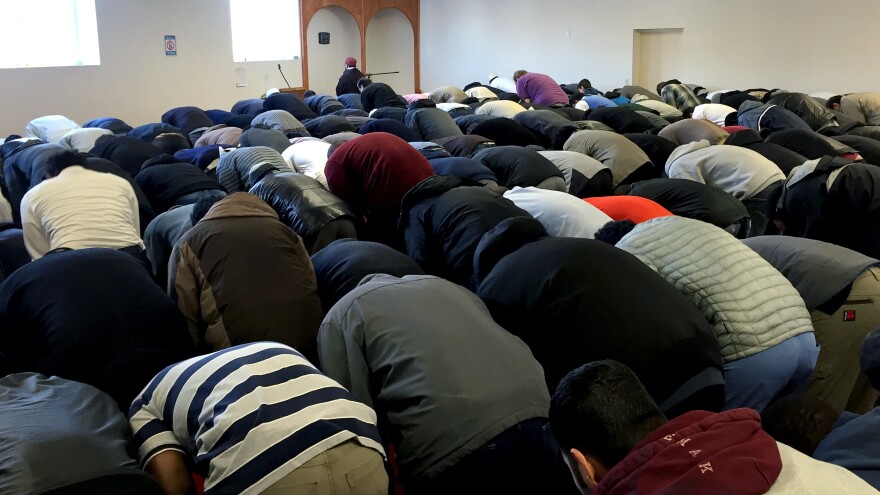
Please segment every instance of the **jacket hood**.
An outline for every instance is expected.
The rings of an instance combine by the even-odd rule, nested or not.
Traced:
[[[669,422],[651,434],[632,450],[626,458],[608,472],[594,492],[595,495],[654,494],[666,493],[679,495],[718,494],[756,495],[766,493],[778,478],[783,467],[776,441],[762,430],[758,413],[750,409],[735,409],[722,413],[692,411]]]
[[[492,229],[485,233],[477,246],[474,255],[474,276],[478,286],[488,276],[499,261],[506,256],[516,251],[523,246],[549,236],[546,230],[541,223],[532,217],[521,216],[505,219]]]
[[[748,112],[748,111],[764,107],[769,107],[770,105],[754,100],[746,100],[740,105],[738,109],[738,113],[741,114]]]
[[[242,192],[230,194],[230,195],[214,204],[200,222],[216,219],[224,218],[243,217],[268,217],[278,219],[277,213],[267,204],[261,199],[253,194]]]

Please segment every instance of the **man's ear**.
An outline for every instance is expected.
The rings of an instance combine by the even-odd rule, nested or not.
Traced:
[[[596,460],[589,456],[585,456],[580,450],[572,448],[569,452],[573,461],[579,477],[584,484],[592,490],[595,490],[599,483],[604,472],[604,468]]]

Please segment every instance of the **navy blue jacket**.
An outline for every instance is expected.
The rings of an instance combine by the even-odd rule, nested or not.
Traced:
[[[176,158],[166,153],[145,162],[137,176],[135,176],[135,181],[148,197],[157,214],[164,212],[171,208],[182,196],[196,192],[211,190],[224,191],[221,185],[215,180],[209,177],[197,167],[189,163],[181,162]]]
[[[188,358],[193,354],[193,345],[184,319],[174,303],[152,279],[145,267],[134,256],[110,249],[85,249],[52,253],[19,269],[0,286],[0,352],[7,356],[11,371],[33,371],[49,376],[54,375],[92,385],[109,394],[124,408],[128,408],[132,400],[157,373],[167,366]]]

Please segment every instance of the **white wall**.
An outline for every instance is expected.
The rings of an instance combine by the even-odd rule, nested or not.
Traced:
[[[685,55],[683,74],[672,77],[711,88],[779,87],[807,92],[823,90],[834,92],[880,91],[880,64],[875,63],[875,50],[880,40],[880,2],[873,0],[804,0],[792,1],[742,0],[722,3],[691,0],[619,0],[613,3],[578,0],[557,0],[541,6],[522,0],[421,0],[421,84],[426,91],[443,84],[464,85],[474,81],[485,81],[492,70],[509,78],[517,68],[550,74],[561,83],[575,82],[587,76],[598,89],[613,89],[632,77],[633,29],[683,28],[682,51]]]
[[[410,94],[414,92],[414,37],[412,25],[408,19],[401,11],[391,8],[385,8],[376,13],[369,23],[366,33],[367,59],[367,72],[390,72],[399,71],[399,74],[378,75],[373,77],[374,81],[389,84],[398,94]]]
[[[237,64],[233,63],[229,7],[226,0],[96,0],[101,57],[101,66],[0,70],[0,87],[3,93],[3,107],[0,113],[0,137],[22,132],[28,120],[47,114],[62,114],[80,123],[97,117],[116,116],[134,126],[159,121],[163,112],[175,106],[194,105],[207,109],[220,108],[228,111],[237,100],[257,97],[271,87],[284,87],[284,81],[278,73],[277,62],[257,62]],[[280,62],[292,86],[302,86],[302,68],[300,60]],[[165,57],[163,36],[169,34],[177,35],[178,56]],[[235,67],[246,69],[248,87],[236,88]],[[343,62],[327,60],[334,73]]]
[[[360,67],[361,42],[358,25],[353,16],[347,11],[339,7],[325,7],[317,12],[310,21],[307,32],[307,41],[309,60],[309,88],[320,94],[336,95],[335,88],[344,69],[344,60],[350,56],[357,59]],[[330,44],[322,45],[318,43],[318,35],[321,31],[330,33]]]

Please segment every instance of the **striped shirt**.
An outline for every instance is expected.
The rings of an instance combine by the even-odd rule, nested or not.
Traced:
[[[282,132],[291,131],[300,131],[306,129],[304,125],[290,113],[284,110],[269,110],[258,115],[252,120],[251,125],[264,125]]]
[[[196,473],[206,478],[205,493],[259,493],[320,453],[352,439],[384,455],[376,424],[376,414],[371,408],[359,402],[338,383],[323,375],[298,352],[282,344],[263,342],[242,345],[191,359],[169,367],[158,374],[132,404],[129,415],[139,458],[144,466],[156,455],[166,450],[176,450],[190,457]]]
[[[233,149],[223,154],[216,168],[217,180],[229,194],[236,192],[248,191],[251,186],[249,178],[249,173],[254,166],[263,163],[268,163],[274,166],[276,170],[294,172],[293,167],[288,164],[276,150],[263,146],[256,146]]]

